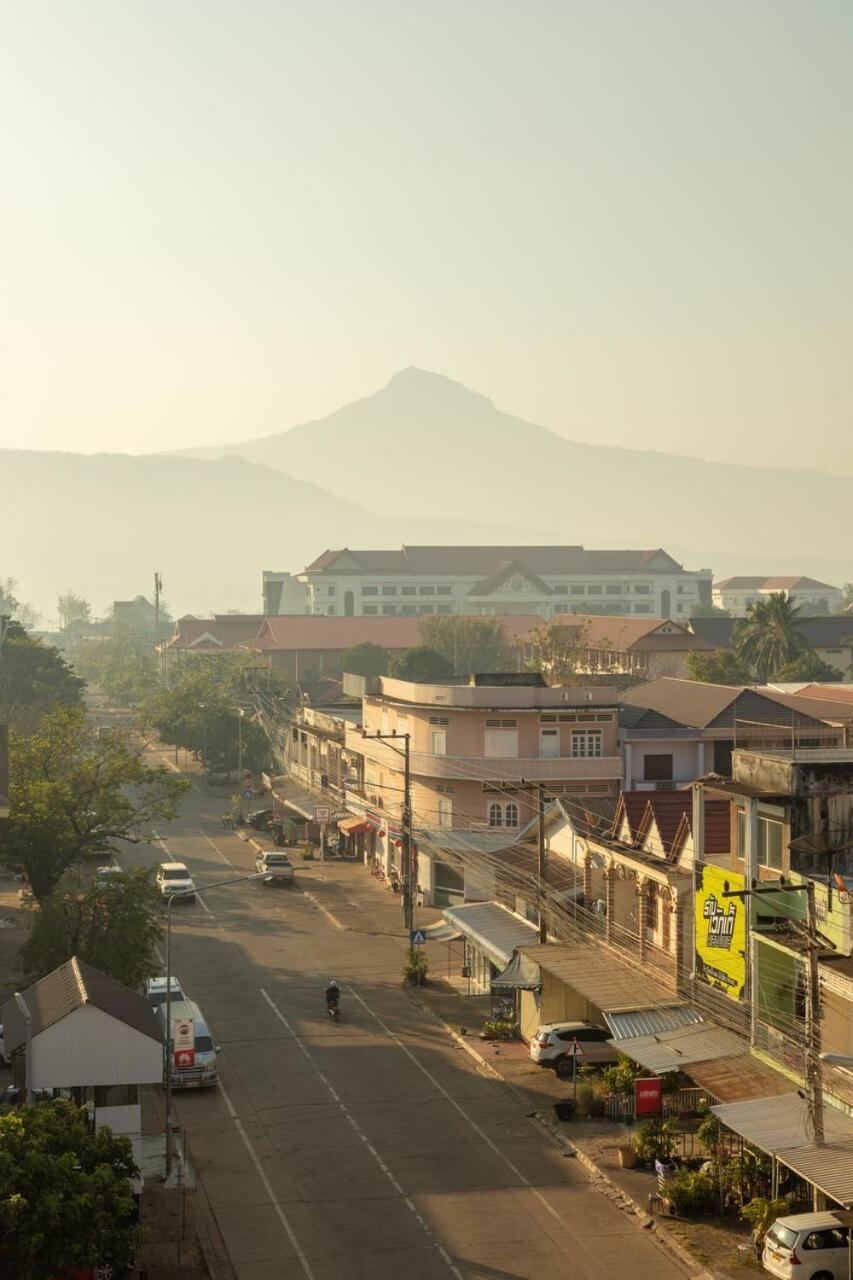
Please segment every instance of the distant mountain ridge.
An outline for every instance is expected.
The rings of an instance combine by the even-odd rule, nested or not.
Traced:
[[[189,451],[188,456],[211,458],[238,455],[319,483],[342,496],[354,496],[388,511],[435,515],[452,512],[473,520],[502,518],[544,531],[557,529],[562,540],[588,546],[711,547],[715,557],[750,561],[760,573],[769,557],[798,573],[807,559],[812,566],[830,562],[853,578],[848,514],[853,478],[821,472],[749,467],[647,451],[576,443],[497,409],[486,397],[440,375],[409,367],[393,376],[383,389],[317,420],[241,444]]]

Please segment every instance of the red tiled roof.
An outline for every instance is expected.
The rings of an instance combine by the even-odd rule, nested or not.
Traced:
[[[825,684],[813,683],[799,690],[795,696],[821,700],[837,701],[842,703],[853,702],[853,685]]]
[[[222,614],[209,618],[183,617],[177,620],[176,631],[166,644],[166,649],[187,649],[194,648],[206,650],[233,649],[257,635],[265,615]]]
[[[369,642],[391,650],[407,649],[422,644],[421,625],[427,618],[423,616],[374,616],[332,617],[321,615],[285,615],[266,618],[257,636],[244,647],[262,651],[276,650],[299,651],[342,651],[358,644]],[[489,619],[502,624],[510,641],[526,635],[543,621],[537,616],[511,616]]]
[[[627,818],[629,829],[635,844],[641,844],[653,820],[656,825],[665,853],[676,855],[683,837],[692,830],[692,788],[651,792],[641,791],[629,791],[621,794],[612,830],[616,834],[623,815]],[[710,853],[724,853],[730,850],[730,817],[729,800],[721,798],[713,799],[707,796],[705,803],[705,852]]]
[[[762,590],[767,591],[815,588],[833,590],[838,590],[829,584],[824,583],[807,576],[773,576],[769,577],[753,576],[734,576],[721,581],[714,584],[714,589],[719,590],[725,589],[734,590]]]
[[[577,641],[593,648],[617,651],[626,651],[643,642],[643,648],[653,650],[660,641],[661,647],[674,647],[680,638],[682,649],[696,648],[697,637],[684,625],[661,618],[644,618],[628,616],[573,613],[553,620],[549,625],[550,631],[558,633],[563,630],[577,631]],[[656,636],[655,632],[668,623],[677,630]]]

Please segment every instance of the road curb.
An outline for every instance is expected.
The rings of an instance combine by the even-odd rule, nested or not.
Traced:
[[[653,1234],[660,1247],[688,1269],[692,1280],[718,1280],[713,1272],[699,1264],[693,1255],[672,1234],[666,1227],[651,1217],[643,1207],[614,1182],[607,1172],[566,1136],[539,1110],[532,1113],[527,1112],[528,1117],[536,1120],[565,1152],[578,1160],[601,1190],[623,1211],[637,1217],[641,1226]],[[407,993],[414,1004],[436,1022],[456,1044],[474,1058],[483,1072],[515,1093],[516,1089],[484,1056],[411,989],[407,989]]]

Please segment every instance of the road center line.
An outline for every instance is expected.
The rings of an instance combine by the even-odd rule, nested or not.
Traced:
[[[206,833],[202,832],[200,833],[207,842],[222,859],[232,872],[236,875],[241,874],[238,871],[210,837]]]
[[[463,1280],[462,1274],[453,1262],[450,1256],[435,1236],[412,1200],[406,1193],[387,1164],[371,1142],[328,1079],[321,1072],[313,1056],[264,988],[260,988],[260,993],[312,1067],[316,1076],[325,1086],[345,1118],[371,1155],[381,1170],[418,1222],[435,1247],[450,1271],[459,1280]]]
[[[351,986],[347,989],[366,1011],[424,1075],[493,1152],[512,1172],[517,1179],[537,1198],[550,1215],[562,1223],[561,1216],[530,1181],[420,1061],[406,1045]]]
[[[314,1274],[304,1253],[267,1177],[256,1151],[244,1128],[220,1078],[219,1092],[253,1163],[270,1201],[284,1229],[300,1263],[307,1280],[314,1280]]]
[[[322,905],[310,891],[302,889],[303,895],[309,899],[315,907],[327,917],[338,930],[346,931],[346,926],[339,921],[329,910]]]

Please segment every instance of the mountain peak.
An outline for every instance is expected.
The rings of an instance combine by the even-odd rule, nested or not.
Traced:
[[[393,375],[379,394],[384,395],[388,393],[397,397],[428,399],[445,404],[452,403],[494,408],[493,403],[488,397],[472,390],[460,382],[441,374],[412,365],[400,370]]]

